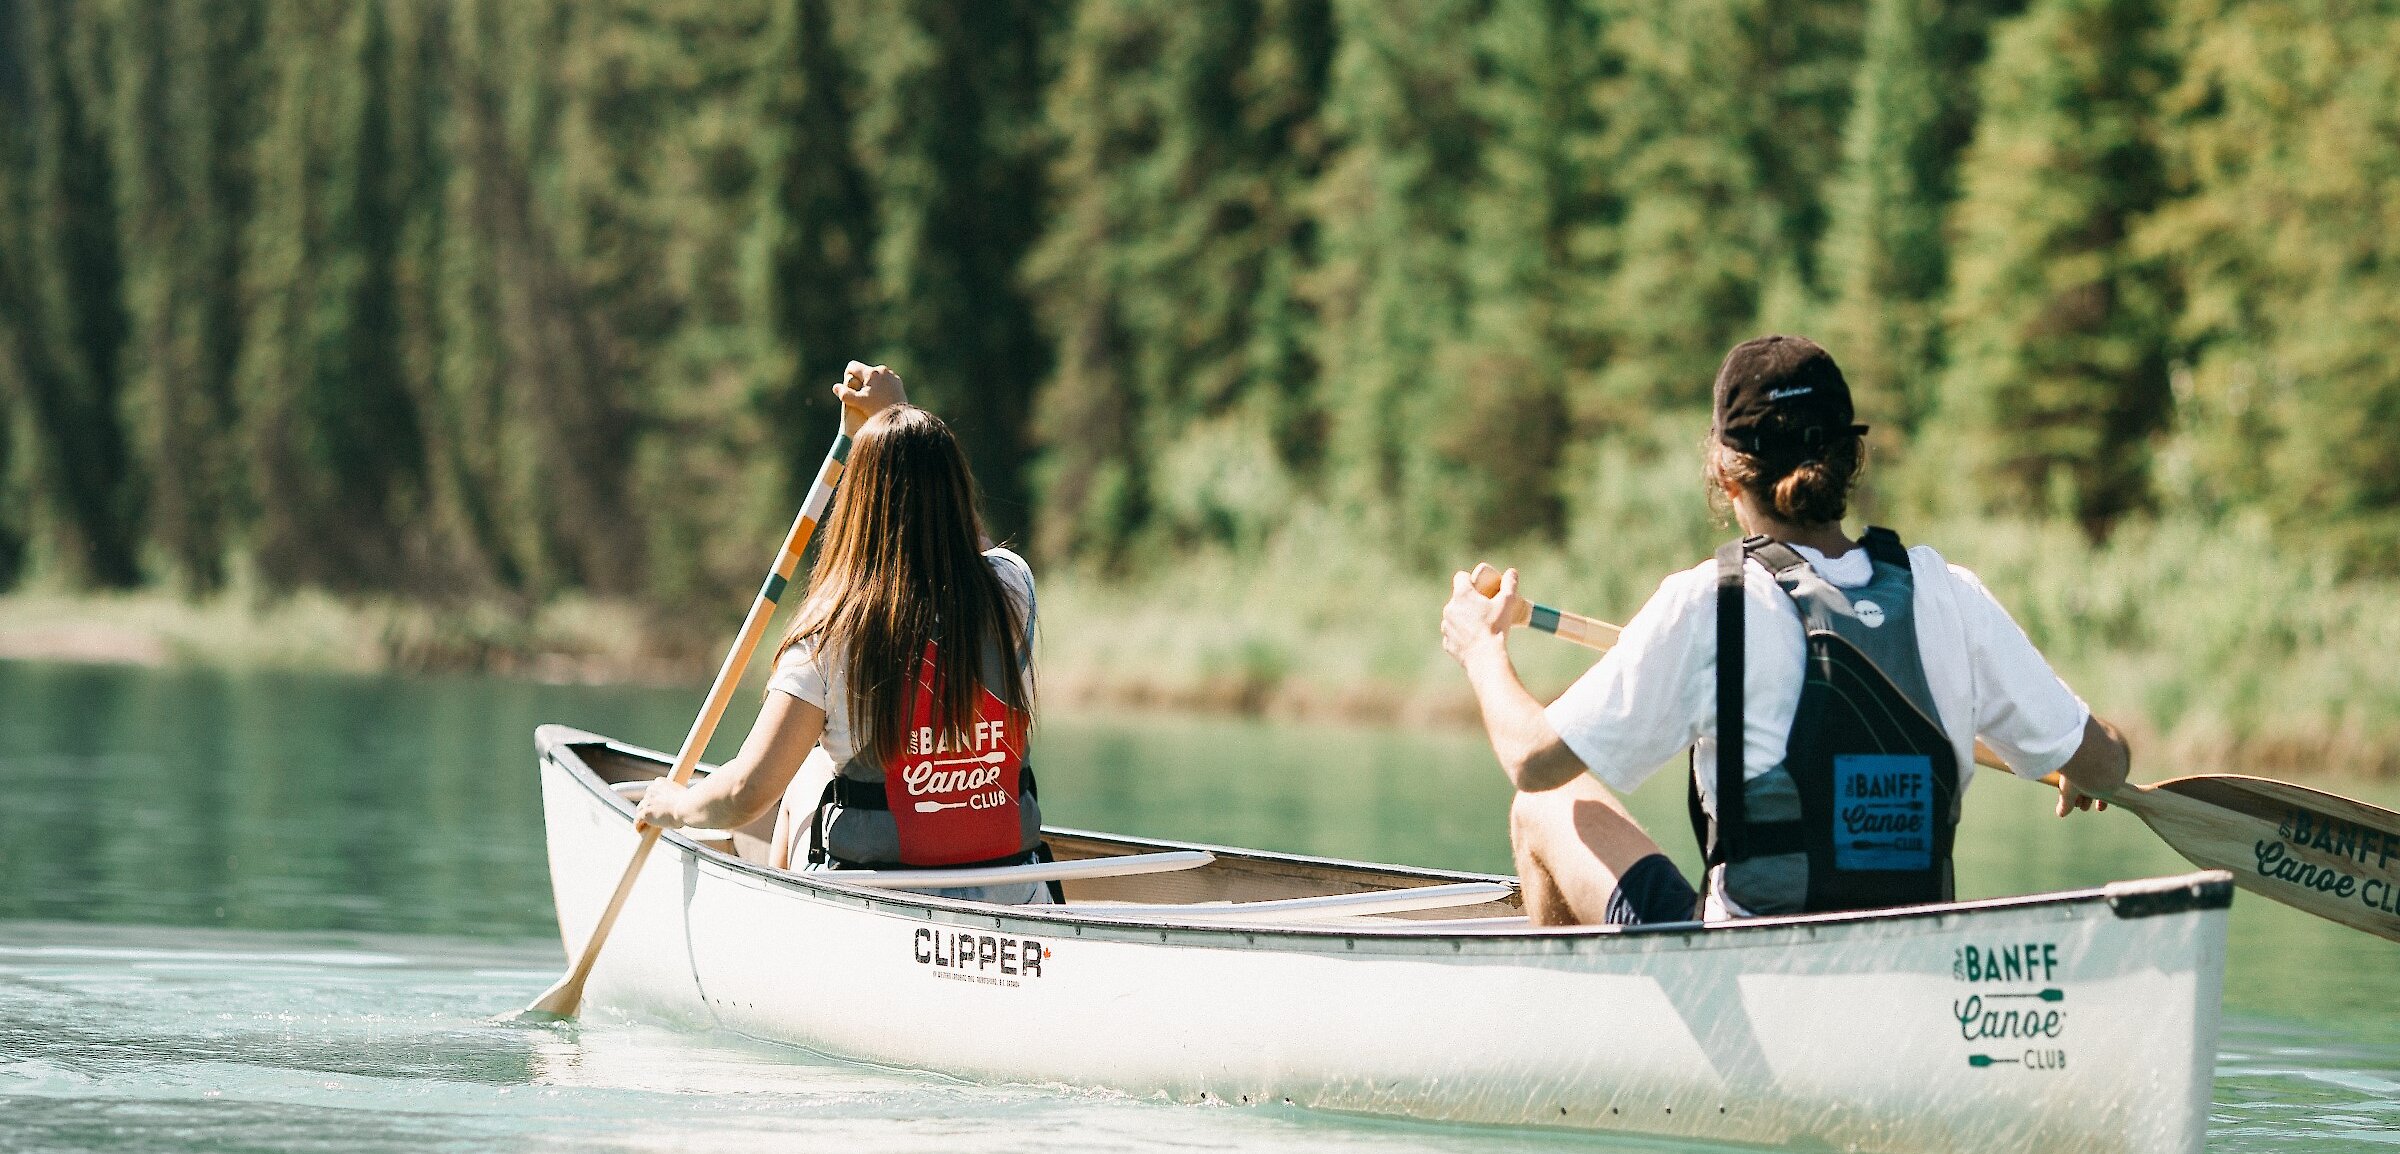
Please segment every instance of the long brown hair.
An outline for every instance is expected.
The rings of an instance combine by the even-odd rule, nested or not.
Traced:
[[[784,649],[806,639],[821,659],[841,662],[847,685],[847,716],[859,750],[885,758],[904,750],[906,715],[927,640],[939,645],[943,690],[937,702],[938,733],[958,748],[985,684],[984,653],[997,650],[999,682],[990,689],[1030,717],[1033,679],[1023,659],[1027,623],[980,550],[985,538],[971,472],[953,433],[936,416],[910,405],[895,405],[870,418],[857,433],[800,614],[781,644]]]

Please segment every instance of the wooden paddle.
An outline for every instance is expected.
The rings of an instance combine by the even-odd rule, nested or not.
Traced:
[[[2210,774],[2183,777],[2146,785],[2127,784],[2102,799],[2131,811],[2174,850],[2199,867],[2228,870],[2242,888],[2318,916],[2400,942],[2400,813],[2307,787],[2251,776]],[[1605,652],[1615,644],[1619,626],[1531,603],[1516,622]],[[1501,573],[1481,563],[1470,575],[1471,583],[1487,597],[1498,593]],[[1990,749],[1977,742],[1976,762],[2016,776]],[[2040,779],[2055,787],[2057,773]]]
[[[678,785],[688,781],[740,682],[747,665],[838,486],[851,445],[850,436],[838,433],[766,580],[752,604],[667,778]],[[556,1020],[574,1017],[579,1008],[584,986],[606,940],[662,830],[645,824],[640,827],[640,839],[616,888],[571,969],[518,1016],[525,1019]]]

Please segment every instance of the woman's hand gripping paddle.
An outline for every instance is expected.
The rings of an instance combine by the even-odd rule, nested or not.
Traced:
[[[754,600],[667,778],[678,786],[688,781],[740,682],[749,661],[837,488],[852,441],[847,433],[837,435],[762,588]],[[585,984],[605,942],[662,830],[654,826],[640,826],[640,839],[610,899],[568,973],[517,1016],[521,1019],[558,1020],[576,1016]]]
[[[2127,784],[2104,798],[2136,814],[2165,843],[2198,867],[2229,870],[2241,887],[2295,908],[2394,941],[2400,941],[2400,814],[2352,799],[2272,779],[2214,774],[2189,776],[2147,785]],[[1517,621],[1604,652],[1615,643],[1618,626],[1523,601]],[[1500,571],[1480,563],[1469,579],[1486,597],[1497,594]],[[1978,741],[1977,763],[2010,772],[1995,754]],[[2055,787],[2057,774],[2041,779]]]

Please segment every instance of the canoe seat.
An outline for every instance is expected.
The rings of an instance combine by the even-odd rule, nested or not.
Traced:
[[[1152,921],[1257,922],[1295,922],[1466,906],[1502,900],[1516,892],[1513,886],[1492,882],[1468,882],[1353,893],[1232,903],[1148,904],[1087,902],[1073,904],[1073,911],[1113,918],[1136,918]]]

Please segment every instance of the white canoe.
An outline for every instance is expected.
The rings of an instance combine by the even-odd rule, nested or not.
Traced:
[[[1067,1083],[1189,1102],[1271,1103],[1479,1124],[1560,1126],[1723,1141],[1867,1151],[2201,1151],[2205,1139],[2231,891],[2229,875],[2213,872],[2026,897],[1881,911],[1621,930],[1528,928],[1497,877],[1048,830],[1060,859],[1205,851],[1202,868],[1065,881],[1066,906],[996,907],[846,883],[840,874],[768,870],[758,829],[715,840],[669,831],[650,860],[586,987],[588,1007],[723,1030],[833,1056],[995,1082]],[[660,776],[671,758],[551,725],[537,734],[551,870],[564,944],[576,953],[635,844],[630,805],[610,786]],[[1340,895],[1435,887],[1430,910],[1346,914]]]

